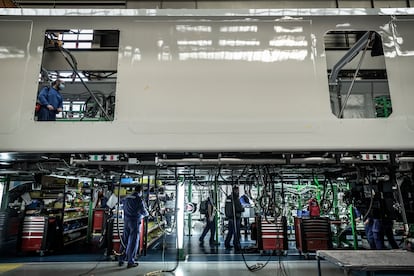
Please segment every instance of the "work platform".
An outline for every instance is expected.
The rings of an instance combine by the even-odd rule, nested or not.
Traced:
[[[374,275],[375,272],[384,272],[388,271],[393,273],[393,275],[414,275],[414,253],[401,250],[352,250],[347,251],[341,250],[320,250],[315,253],[318,261],[318,275],[322,276],[321,265],[321,258],[340,267],[345,273],[345,275],[351,275],[352,271],[365,271],[371,273],[367,275]],[[407,272],[412,272],[408,274]]]

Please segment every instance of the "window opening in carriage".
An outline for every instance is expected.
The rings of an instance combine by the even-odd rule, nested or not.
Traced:
[[[324,36],[326,58],[328,71],[328,79],[331,108],[333,114],[339,118],[386,118],[390,116],[392,112],[392,106],[387,76],[382,40],[380,35],[374,31],[330,31]]]
[[[34,119],[38,121],[114,121],[119,43],[119,30],[63,29],[61,30],[47,30],[44,35],[44,45],[37,95],[37,101]]]

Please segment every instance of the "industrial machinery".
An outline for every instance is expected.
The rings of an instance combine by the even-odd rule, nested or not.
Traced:
[[[177,204],[191,203],[191,185],[213,186],[219,205],[231,185],[241,185],[250,192],[258,215],[271,218],[268,230],[261,219],[262,248],[285,250],[288,237],[295,227],[300,243],[298,249],[303,252],[343,246],[342,233],[352,230],[352,239],[356,241],[354,207],[362,213],[361,219],[380,210],[399,223],[404,240],[409,240],[414,211],[413,198],[414,127],[412,57],[414,46],[412,35],[414,14],[412,9],[353,9],[261,10],[206,11],[194,10],[48,10],[2,9],[0,25],[1,71],[2,95],[7,101],[0,101],[0,175],[47,172],[67,176],[84,176],[107,183],[125,173],[141,178],[151,175],[155,180],[176,188]],[[37,122],[34,109],[39,89],[55,78],[65,79],[64,110],[54,122]],[[320,221],[294,218],[306,211],[306,202],[314,197],[320,207]],[[191,228],[191,214],[174,214],[183,231]],[[324,242],[316,246],[314,240],[321,237],[310,235],[314,222],[325,231]],[[332,235],[326,221],[334,221],[338,228]],[[173,209],[184,211],[184,205]],[[215,210],[220,217],[220,205]]]

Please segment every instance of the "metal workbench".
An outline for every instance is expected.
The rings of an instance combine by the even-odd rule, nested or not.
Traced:
[[[351,271],[366,271],[368,275],[374,275],[375,272],[384,271],[391,271],[394,273],[399,273],[397,272],[405,273],[412,270],[414,276],[414,253],[402,250],[320,250],[316,252],[316,256],[318,263],[318,275],[321,276],[321,267],[320,260],[323,259],[338,266],[344,270],[345,275],[350,275]]]

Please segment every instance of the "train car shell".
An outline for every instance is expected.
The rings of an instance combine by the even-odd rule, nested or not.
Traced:
[[[414,9],[327,9],[283,10],[93,10],[1,9],[0,14],[0,81],[1,85],[0,118],[0,151],[37,152],[71,152],[94,151],[135,152],[190,151],[296,151],[401,150],[414,151],[414,45],[413,30]],[[114,120],[106,122],[38,122],[33,120],[45,32],[49,29],[84,29],[119,30],[120,35],[117,70],[116,97],[116,111]],[[387,118],[339,119],[331,112],[324,43],[324,34],[334,30],[352,30],[375,31],[382,36],[389,89],[394,112]]]

